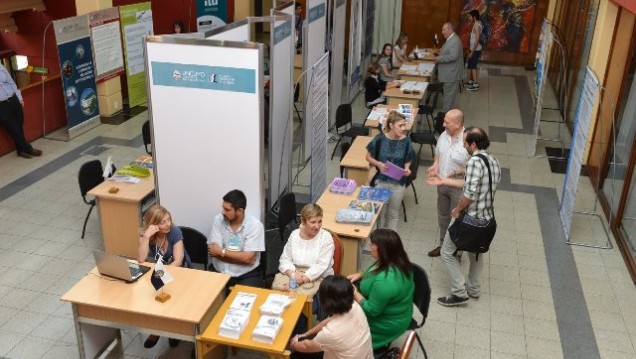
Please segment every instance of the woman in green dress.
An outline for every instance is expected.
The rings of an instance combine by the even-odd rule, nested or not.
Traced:
[[[399,236],[395,231],[388,229],[376,229],[370,234],[371,248],[371,255],[376,261],[363,272],[346,277],[354,283],[360,280],[359,289],[355,291],[354,298],[361,306],[367,318],[370,327],[374,352],[378,353],[386,350],[392,342],[406,331],[413,315],[413,304],[414,284],[410,261]]]

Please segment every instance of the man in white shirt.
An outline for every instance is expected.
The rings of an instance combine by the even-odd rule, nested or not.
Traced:
[[[434,162],[432,166],[428,168],[428,173],[429,177],[434,177],[453,178],[458,177],[462,178],[465,171],[466,164],[470,156],[464,147],[463,141],[464,127],[463,111],[454,109],[447,112],[445,116],[443,125],[445,130],[438,139],[434,157]],[[440,256],[440,250],[451,219],[451,210],[457,205],[463,189],[441,185],[436,187],[438,195],[437,200],[438,221],[440,236],[440,245],[429,252],[427,256],[436,257]]]
[[[237,284],[258,287],[262,286],[262,270],[259,266],[260,262],[260,252],[265,251],[264,225],[255,217],[250,214],[245,213],[246,203],[246,196],[241,190],[232,190],[223,197],[222,212],[215,217],[211,233],[208,238],[208,252],[212,259],[211,270],[222,273],[228,274],[232,277],[226,287],[230,287]]]

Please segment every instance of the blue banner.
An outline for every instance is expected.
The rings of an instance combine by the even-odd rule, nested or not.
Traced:
[[[325,3],[324,3],[317,5],[312,8],[309,9],[309,23],[313,23],[312,22],[321,18],[325,16]]]
[[[291,36],[292,30],[291,21],[287,21],[282,24],[274,28],[274,45],[278,44],[279,42],[288,37]]]
[[[197,0],[197,32],[204,32],[225,25],[227,22],[227,0]]]
[[[175,87],[192,88],[249,93],[256,93],[256,72],[254,69],[236,68],[201,65],[183,64],[152,61],[152,77],[154,85]]]
[[[68,125],[69,129],[93,118],[99,114],[94,68],[93,53],[90,38],[89,36],[67,42],[58,45],[58,50],[61,68],[61,78],[64,91],[65,105],[68,118]]]

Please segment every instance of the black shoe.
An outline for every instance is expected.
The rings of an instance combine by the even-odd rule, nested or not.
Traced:
[[[155,346],[159,340],[160,337],[156,335],[149,335],[145,341],[144,344],[144,348],[148,348],[147,349],[151,348]]]
[[[169,338],[169,346],[173,348],[178,346],[180,342],[180,340],[178,339]]]
[[[17,156],[20,157],[28,159],[31,159],[33,156],[30,154],[26,152],[17,152]]]
[[[462,305],[467,303],[469,299],[469,297],[467,297],[463,298],[455,295],[450,295],[446,297],[441,297],[437,299],[438,304],[439,304],[443,306],[449,307]]]

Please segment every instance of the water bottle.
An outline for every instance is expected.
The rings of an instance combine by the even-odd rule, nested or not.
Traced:
[[[289,288],[293,290],[298,288],[298,284],[296,280],[295,274],[294,272],[290,278],[289,284]]]

